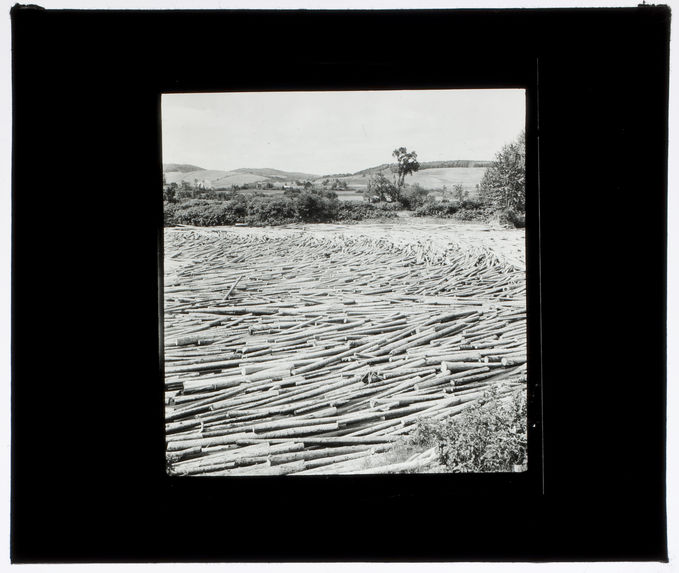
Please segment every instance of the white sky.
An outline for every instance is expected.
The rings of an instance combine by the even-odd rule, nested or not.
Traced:
[[[503,145],[516,138],[525,125],[525,91],[521,89],[506,90],[454,90],[236,93],[224,94],[164,94],[162,101],[163,162],[168,163],[189,163],[208,169],[228,170],[245,167],[264,167],[318,174],[352,172],[392,161],[391,152],[401,145],[417,152],[419,161],[452,160],[491,160]]]

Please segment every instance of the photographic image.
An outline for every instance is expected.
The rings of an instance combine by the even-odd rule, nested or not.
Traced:
[[[526,94],[524,89],[415,90],[204,93],[163,94],[161,107],[163,175],[163,336],[166,466],[169,475],[192,477],[526,472],[527,465],[526,185]]]

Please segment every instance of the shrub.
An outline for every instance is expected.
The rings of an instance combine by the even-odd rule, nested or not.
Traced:
[[[487,206],[483,206],[477,207],[468,208],[462,207],[454,214],[454,219],[462,221],[481,221],[488,222],[493,215],[493,210]]]
[[[348,201],[340,203],[336,217],[340,221],[360,221],[365,219],[378,218],[393,218],[397,217],[395,210],[382,208],[374,204],[368,204],[360,202],[352,202]]]
[[[327,221],[333,219],[337,213],[338,209],[338,201],[324,196],[317,192],[309,191],[305,191],[296,198],[296,207],[297,213],[303,221],[312,222],[318,222]]]
[[[482,201],[473,199],[467,199],[462,201],[442,201],[440,202],[428,201],[416,209],[413,215],[421,217],[426,216],[449,218],[465,221],[487,221],[494,211],[492,207]]]
[[[429,192],[421,187],[419,184],[411,184],[413,185],[408,185],[401,190],[399,194],[399,201],[405,209],[413,210],[423,205],[427,200]]]
[[[459,207],[457,203],[448,203],[426,202],[415,210],[414,215],[419,217],[426,216],[446,217],[450,217],[458,211]]]
[[[176,204],[169,208],[169,204],[165,206],[165,224],[180,224],[202,226],[229,225],[234,224],[237,220],[229,206],[219,201],[199,200],[192,200],[180,204]]]
[[[164,224],[168,226],[180,224],[201,226],[228,225],[243,223],[254,225],[275,225],[301,221],[311,222],[342,221],[357,221],[367,218],[392,218],[397,216],[395,212],[400,207],[395,204],[384,204],[378,205],[350,202],[340,202],[333,191],[312,190],[302,192],[297,196],[252,194],[248,195],[232,191],[218,194],[218,198],[204,199],[191,199],[176,203],[164,202]]]
[[[508,472],[513,470],[513,465],[525,464],[527,448],[527,404],[525,391],[517,392],[507,400],[499,397],[497,387],[484,394],[480,400],[461,414],[438,423],[419,421],[410,441],[418,446],[437,447],[439,462],[453,472]]]
[[[249,202],[247,197],[241,193],[231,193],[227,202],[228,207],[236,218],[244,218],[248,213],[248,206]]]
[[[510,223],[517,228],[525,228],[525,213],[514,210],[509,208],[505,213],[506,220]]]
[[[258,196],[252,198],[247,204],[247,213],[246,222],[250,223],[271,224],[282,224],[290,222],[294,222],[297,218],[297,214],[295,201],[287,197],[274,197]]]
[[[163,208],[163,212],[164,226],[171,226],[176,224],[175,215],[176,211],[180,204],[174,203],[164,202]]]
[[[463,202],[468,199],[469,193],[462,185],[459,184],[454,186],[453,191],[453,195],[455,199],[459,202]]]
[[[397,202],[381,202],[376,204],[372,204],[381,211],[387,212],[391,212],[395,213],[398,211],[402,210],[402,205]]]
[[[169,203],[175,203],[177,200],[176,194],[177,192],[177,186],[176,185],[172,186],[168,186],[163,189],[163,200]]]
[[[195,198],[195,190],[189,188],[183,187],[178,189],[175,194],[175,198],[180,201],[183,201]]]

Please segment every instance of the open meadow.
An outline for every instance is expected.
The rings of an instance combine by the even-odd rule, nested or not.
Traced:
[[[168,472],[179,475],[296,475],[419,472],[441,471],[435,447],[418,446],[408,440],[420,421],[436,422],[458,416],[477,403],[493,387],[502,401],[526,387],[526,297],[523,229],[493,229],[481,224],[402,218],[393,223],[291,225],[276,227],[171,227],[165,229],[164,308],[166,429]]]

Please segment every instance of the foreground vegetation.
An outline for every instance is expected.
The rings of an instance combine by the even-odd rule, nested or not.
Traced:
[[[184,201],[164,202],[164,222],[166,227],[179,224],[203,226],[232,225],[241,224],[254,226],[265,225],[278,225],[299,222],[361,221],[367,219],[386,219],[396,217],[396,209],[386,205],[378,206],[366,203],[341,202],[327,192],[319,192],[310,190],[293,197],[285,196],[247,195],[236,193],[230,198],[221,200],[207,199],[189,199]]]
[[[512,472],[515,466],[525,466],[527,450],[527,403],[525,390],[519,390],[510,397],[502,399],[499,395],[496,386],[485,392],[482,398],[460,415],[443,421],[420,421],[410,441],[415,446],[436,448],[437,460],[447,471],[456,473],[471,472]]]

